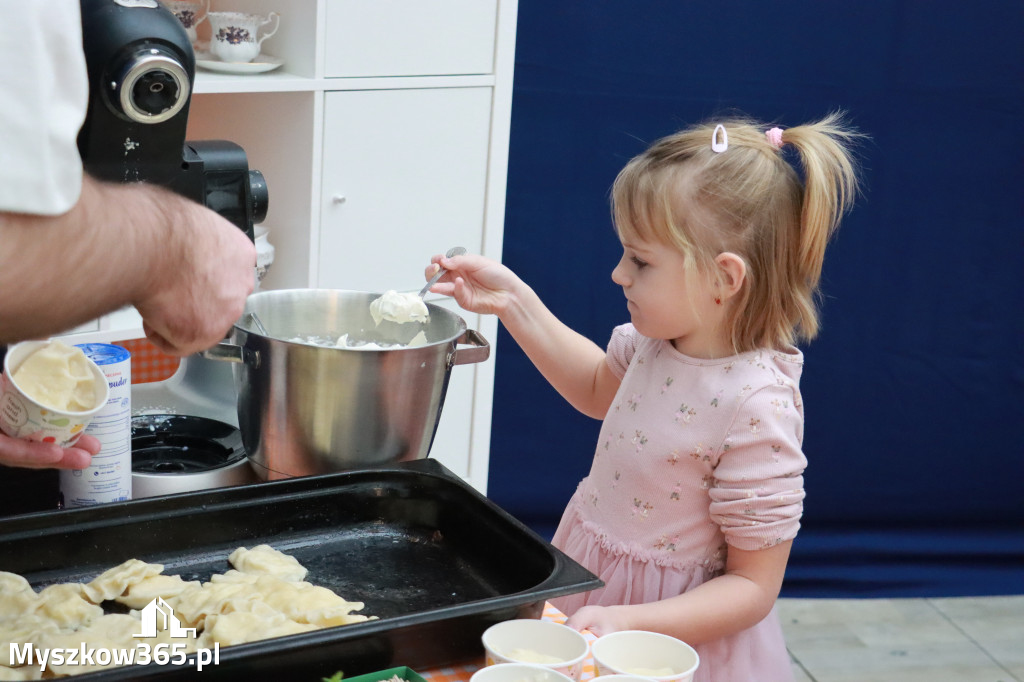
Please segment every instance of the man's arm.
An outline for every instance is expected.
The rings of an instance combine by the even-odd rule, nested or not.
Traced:
[[[166,352],[183,355],[209,348],[221,340],[240,315],[254,283],[255,248],[242,231],[214,212],[162,188],[144,184],[109,184],[85,177],[80,198],[71,210],[55,217],[0,212],[0,343],[50,336],[132,303],[141,312],[150,339]]]

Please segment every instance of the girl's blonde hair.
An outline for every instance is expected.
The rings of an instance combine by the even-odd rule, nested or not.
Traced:
[[[817,122],[785,129],[781,134],[782,147],[792,146],[799,155],[802,178],[767,134],[768,126],[741,117],[701,124],[658,140],[648,150],[631,160],[617,177],[612,189],[613,215],[619,238],[658,242],[678,248],[684,256],[688,275],[713,272],[715,257],[724,252],[733,252],[744,260],[747,275],[726,323],[736,353],[761,348],[779,348],[815,338],[819,328],[816,300],[826,244],[857,195],[857,174],[851,147],[860,134],[845,125],[838,111]],[[723,125],[728,137],[727,149],[719,154],[712,150],[712,136],[717,125]]]

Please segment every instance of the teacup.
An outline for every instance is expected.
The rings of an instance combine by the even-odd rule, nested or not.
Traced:
[[[194,44],[197,39],[196,27],[206,19],[209,9],[209,0],[203,0],[197,3],[190,0],[160,0],[162,4],[174,14],[185,29],[189,39]]]
[[[260,15],[238,12],[208,12],[207,16],[211,25],[211,35],[210,50],[214,57],[224,62],[250,62],[259,55],[262,41],[276,33],[280,23],[280,14],[271,11],[266,17]],[[259,29],[274,21],[274,28],[257,39]]]

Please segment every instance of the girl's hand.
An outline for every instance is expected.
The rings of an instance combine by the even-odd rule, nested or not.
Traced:
[[[29,468],[84,469],[90,465],[92,456],[100,451],[100,443],[94,436],[82,435],[73,447],[61,448],[51,443],[44,443],[12,438],[0,433],[0,464],[8,466]]]
[[[500,317],[507,308],[517,289],[523,285],[521,280],[509,269],[496,261],[477,255],[466,255],[449,258],[436,254],[424,273],[427,280],[435,274],[439,265],[449,271],[431,288],[432,292],[453,297],[462,309],[481,314],[495,314]]]
[[[431,289],[434,293],[452,296],[462,309],[481,314],[494,314],[541,373],[566,400],[582,413],[599,419],[605,416],[620,384],[605,361],[605,352],[588,338],[575,332],[555,317],[532,289],[507,267],[493,260],[477,255],[464,255],[451,258],[435,256],[424,274],[428,280],[435,275],[439,264],[448,270]]]
[[[625,613],[626,606],[609,606],[609,607],[590,605],[581,608],[568,618],[565,624],[577,630],[587,630],[598,637],[618,631],[631,629]]]

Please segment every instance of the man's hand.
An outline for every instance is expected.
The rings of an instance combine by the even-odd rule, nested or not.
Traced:
[[[171,228],[167,235],[166,256],[158,259],[154,278],[142,297],[134,302],[144,321],[144,330],[149,340],[165,353],[183,356],[210,348],[223,339],[243,312],[247,296],[254,290],[256,255],[255,246],[241,230],[214,212],[198,204],[167,193],[159,196],[162,210],[171,217]]]
[[[62,448],[54,444],[12,438],[0,432],[0,464],[16,467],[33,468],[83,469],[89,466],[93,455],[100,451],[100,443],[94,436],[82,435],[72,447]]]
[[[147,335],[163,352],[183,356],[212,347],[223,339],[241,314],[255,283],[256,247],[241,230],[215,212],[167,189],[142,183],[105,183],[86,176],[78,203],[67,214],[46,216],[0,213],[0,291],[25,293],[0,297],[0,343],[47,337],[131,304],[141,313]]]

